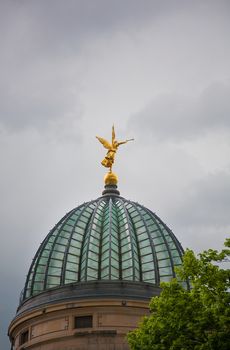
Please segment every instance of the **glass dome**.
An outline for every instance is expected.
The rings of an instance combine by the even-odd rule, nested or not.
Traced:
[[[103,196],[95,200],[82,204],[65,215],[49,233],[40,246],[30,267],[22,297],[21,302],[44,291],[61,286],[91,281],[130,281],[145,282],[157,286],[163,281],[168,281],[175,276],[175,267],[181,264],[183,249],[171,230],[164,224],[158,216],[140,204],[127,200],[119,195],[119,191],[105,190]]]

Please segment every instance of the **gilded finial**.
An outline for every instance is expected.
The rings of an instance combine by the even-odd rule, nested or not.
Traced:
[[[111,143],[106,140],[103,138],[96,136],[96,137],[104,147],[108,150],[105,157],[102,161],[101,163],[104,167],[109,168],[109,172],[105,175],[105,184],[108,185],[116,185],[118,181],[117,175],[111,171],[115,160],[115,155],[120,145],[125,144],[130,141],[132,141],[135,139],[130,139],[123,141],[119,141],[119,143],[116,139],[115,132],[114,124],[112,127],[112,141]]]

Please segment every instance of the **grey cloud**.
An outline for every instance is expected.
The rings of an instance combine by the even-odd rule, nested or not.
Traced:
[[[34,35],[34,39],[36,39],[38,43],[41,42],[49,44],[53,47],[57,46],[61,49],[63,47],[71,49],[72,47],[76,48],[80,41],[85,39],[92,35],[98,34],[123,29],[132,24],[134,28],[140,24],[161,15],[174,12],[181,8],[181,9],[190,7],[188,1],[185,5],[183,0],[178,0],[173,3],[169,0],[162,3],[158,1],[146,0],[141,2],[137,0],[112,1],[102,0],[91,1],[87,0],[83,1],[79,0],[68,0],[64,2],[61,0],[38,1],[34,0],[24,1],[11,1],[2,4],[2,8],[1,15],[4,27],[9,28],[11,23],[14,22],[14,26],[20,30],[21,34],[24,34],[26,29],[31,29],[32,33],[27,32],[27,39]]]
[[[223,130],[230,129],[230,83],[217,82],[212,84],[207,88],[197,97],[192,97],[176,94],[175,93],[158,95],[146,108],[130,118],[129,126],[137,132],[145,130],[150,135],[157,139],[179,141],[199,137],[206,133],[215,129]]]
[[[44,88],[42,85],[38,86],[33,86],[33,84],[26,86],[25,81],[15,82],[14,89],[9,88],[8,90],[1,88],[0,91],[0,121],[5,127],[20,129],[28,126],[32,126],[36,128],[46,127],[51,122],[55,120],[65,119],[67,124],[69,118],[73,117],[76,119],[80,117],[81,113],[81,106],[77,104],[77,98],[70,92],[62,86],[56,86],[52,83],[47,86],[44,81]]]
[[[141,2],[137,0],[115,1],[98,0],[94,1],[75,1],[71,0],[63,2],[59,0],[39,1],[24,1],[16,1],[2,2],[0,14],[0,38],[1,46],[0,69],[1,73],[0,92],[0,123],[9,128],[23,128],[28,125],[38,128],[42,126],[46,127],[49,122],[73,116],[78,119],[80,100],[80,93],[84,85],[84,75],[87,71],[87,49],[94,43],[102,37],[113,38],[114,33],[123,34],[137,33],[154,21],[166,16],[172,15],[178,11],[187,13],[199,11],[202,7],[199,2],[194,2],[172,1],[161,2],[148,0]],[[224,2],[219,3],[217,7],[214,1],[209,3],[209,12],[213,11],[217,8],[225,9],[228,5]]]
[[[220,172],[215,174],[211,174],[198,181],[194,182],[185,188],[183,197],[178,201],[177,205],[171,208],[169,215],[171,221],[179,222],[180,226],[194,228],[201,226],[208,228],[212,227],[212,228],[224,226],[229,226],[229,217],[230,199],[229,195],[230,191],[230,172]]]

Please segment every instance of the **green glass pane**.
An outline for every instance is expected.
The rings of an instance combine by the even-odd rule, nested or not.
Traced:
[[[119,257],[118,252],[116,252],[113,250],[111,250],[111,257],[116,259],[118,262]]]
[[[172,271],[171,267],[166,267],[162,268],[159,268],[159,272],[160,276],[168,275],[172,275]]]
[[[166,276],[162,277],[161,275],[160,280],[160,282],[170,282],[171,281],[173,277],[171,276]]]
[[[64,282],[64,284],[69,284],[77,282],[76,280],[67,279],[67,277]]]
[[[125,280],[129,280],[133,281],[134,279],[134,277],[132,273],[131,275],[123,277]]]
[[[45,281],[44,280],[45,276],[46,275],[37,273],[35,276],[35,277],[34,281],[37,282]]]
[[[86,269],[84,268],[81,269],[80,280],[83,281],[85,280],[85,273]]]
[[[63,263],[63,261],[61,260],[51,259],[49,263],[49,266],[56,267],[57,267],[61,268]]]
[[[103,242],[108,239],[106,238],[109,237],[110,233],[110,230],[108,224],[107,227],[103,227],[103,235],[102,242]]]
[[[41,282],[35,282],[33,288],[34,292],[37,291],[42,291],[43,289],[43,283]]]
[[[43,257],[43,255],[39,260],[39,264],[46,265],[48,260],[48,255],[47,253],[47,257]]]
[[[104,260],[108,258],[109,256],[109,250],[105,251],[104,251],[101,256],[101,259]]]
[[[154,263],[152,262],[147,262],[149,263],[142,264],[142,271],[145,272],[151,270],[155,269],[154,268]]]
[[[126,259],[128,260],[122,261],[122,269],[124,269],[132,266],[132,260],[130,259]]]
[[[53,251],[51,256],[53,257],[51,258],[58,259],[63,259],[64,255],[64,253]]]
[[[165,244],[161,244],[159,245],[155,245],[155,250],[156,252],[165,251],[167,249]]]
[[[91,245],[95,245],[95,246],[99,247],[100,242],[99,241],[99,240],[93,232],[90,238],[90,245],[89,245],[91,248]]]
[[[122,247],[128,245],[126,244],[130,244],[130,236],[126,237],[121,240],[121,245]]]
[[[60,252],[64,252],[66,248],[65,246],[59,244],[55,244],[54,249],[56,251]]]
[[[146,228],[144,227],[142,227],[137,230],[138,237],[138,241],[140,241],[144,240],[148,238],[148,233],[147,235]]]
[[[138,223],[141,219],[139,215],[134,217],[132,218],[134,219],[132,219],[135,225],[136,224],[135,226],[137,226],[137,222]],[[140,223],[139,224],[140,226]]]
[[[111,261],[111,266],[117,269],[119,269],[119,262],[116,260],[112,258]]]
[[[109,267],[107,266],[101,269],[101,278],[103,278],[109,275]]]
[[[173,258],[175,257],[179,257],[179,252],[176,250],[171,250],[171,254]]]
[[[71,232],[73,227],[67,224],[66,224],[62,227],[62,231],[63,230],[70,233]]]
[[[139,271],[139,258],[137,257],[133,259],[135,268],[137,268]]]
[[[60,243],[63,245],[67,245],[68,243],[68,239],[67,238],[59,237],[58,237],[57,241],[55,242],[59,244]]]
[[[94,208],[91,208],[89,207],[84,210],[84,215],[88,217],[90,217],[92,215],[93,211]]]
[[[153,241],[155,245],[165,244],[164,243],[164,239],[162,237],[158,236],[154,238],[153,237]],[[152,238],[152,233],[151,236]]]
[[[147,271],[149,272],[144,272],[142,275],[143,280],[146,281],[144,280],[149,280],[154,278],[154,271]]]
[[[54,267],[49,267],[48,272],[49,276],[50,275],[60,276],[61,274],[62,269]]]
[[[38,265],[36,271],[36,273],[45,273],[46,269],[46,266],[42,265]]]
[[[168,251],[164,251],[157,253],[157,258],[160,259],[164,259],[169,257],[169,255]]]
[[[97,262],[98,262],[99,258],[99,251],[97,247],[93,246],[90,247],[95,248],[95,251],[94,252],[90,250],[89,250],[88,254],[88,258],[89,258]]]
[[[153,278],[147,279],[146,277],[145,282],[155,284],[155,278]]]
[[[71,217],[67,219],[66,224],[73,227],[74,226],[78,216],[75,216],[75,221],[73,217]]]
[[[85,231],[84,228],[82,228],[78,226],[77,225],[74,229],[74,233],[73,237],[76,237],[77,238],[83,235]]]
[[[125,239],[127,239],[129,241],[130,240],[129,231],[130,230],[126,229],[120,233],[120,237],[122,241]]]
[[[150,243],[148,239],[145,240],[140,242],[139,241],[139,246],[140,248],[149,247],[150,245]]]
[[[60,277],[48,276],[47,281],[47,286],[52,286],[50,285],[55,286],[56,286],[60,284]]]
[[[73,263],[69,262],[67,262],[66,267],[67,270],[76,271],[78,270],[78,264]]]
[[[66,279],[68,279],[72,280],[77,281],[78,277],[78,273],[76,272],[70,271],[66,271],[65,276]]]
[[[79,220],[76,226],[75,230],[75,232],[77,227],[85,229],[86,227],[86,223],[82,222],[84,221]]]
[[[79,256],[80,254],[80,249],[78,247],[70,246],[69,249],[69,253],[73,255]]]
[[[169,249],[176,249],[176,247],[174,243],[175,242],[170,241],[172,242],[168,242],[168,245]]]
[[[122,260],[125,260],[129,258],[132,259],[132,252],[130,249],[130,251],[123,253],[122,254]]]
[[[79,257],[75,255],[69,254],[68,253],[67,260],[68,262],[77,263],[79,262]]]
[[[102,245],[102,250],[104,251],[110,248],[110,243],[111,242],[107,241]]]
[[[26,298],[30,297],[31,295],[31,289],[27,289],[26,292]]]
[[[114,276],[119,277],[119,269],[117,268],[116,270],[116,268],[111,266],[111,274]]]
[[[158,263],[159,268],[160,267],[164,267],[171,266],[171,262],[170,259],[166,259],[164,260],[159,260]]]
[[[155,224],[150,224],[149,226],[148,224],[148,229],[152,232],[154,232],[158,230],[158,226]]]
[[[48,250],[52,249],[53,245],[53,244],[54,243],[49,240],[46,244],[46,246],[45,246],[47,250]]]
[[[143,247],[140,247],[140,251],[141,255],[152,254],[152,250],[150,246],[144,246],[146,247],[141,248]]]
[[[66,238],[68,240],[70,236],[70,233],[69,232],[61,231],[59,235],[61,238]]]
[[[175,265],[179,265],[182,264],[182,261],[180,257],[175,257],[174,256],[173,261]]]
[[[89,267],[97,269],[98,267],[98,262],[94,260],[90,259],[88,259],[88,265]]]
[[[142,263],[149,262],[153,260],[153,258],[152,254],[148,254],[150,255],[141,256],[141,261]]]
[[[114,254],[118,255],[119,249],[119,248],[115,243],[111,242],[111,248],[110,248],[113,252]]]
[[[135,226],[136,230],[140,228],[145,228],[143,221],[142,220],[138,222],[137,222]]]
[[[125,278],[129,276],[133,275],[133,269],[131,268],[127,268],[129,269],[124,269],[122,272],[122,277]]]
[[[82,241],[77,240],[73,238],[72,238],[70,242],[70,246],[76,247],[80,249],[82,244]]]

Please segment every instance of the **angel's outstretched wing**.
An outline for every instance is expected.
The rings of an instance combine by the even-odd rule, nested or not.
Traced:
[[[114,144],[115,138],[115,129],[113,124],[112,129],[112,144]]]
[[[96,137],[100,142],[106,149],[111,149],[112,147],[112,145],[106,140],[100,137],[96,136]]]

